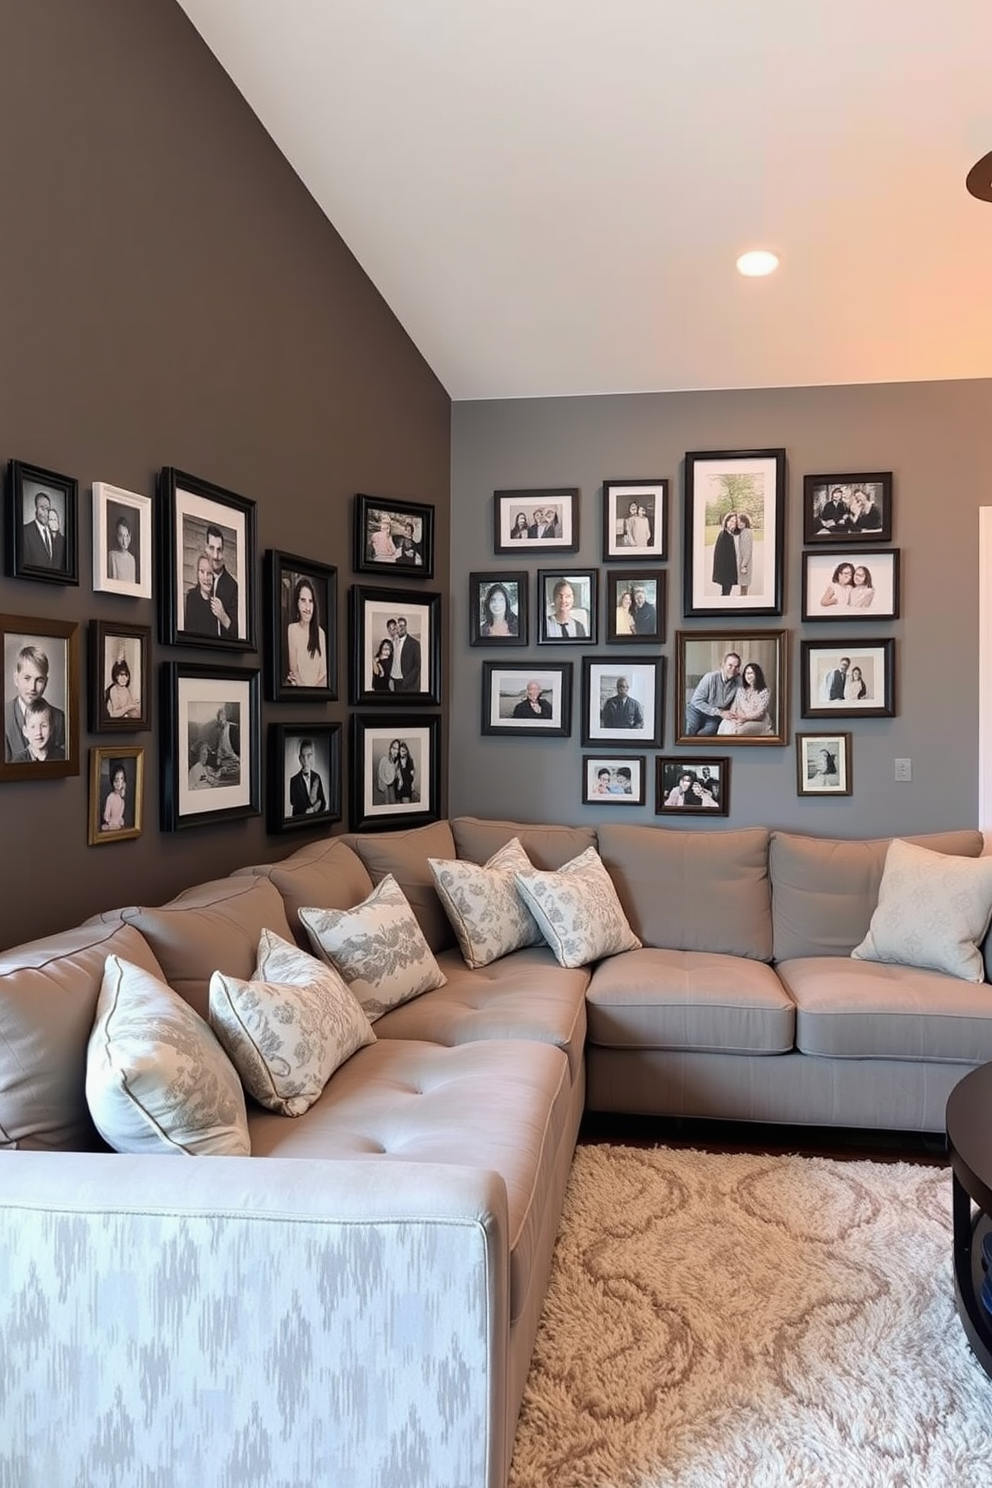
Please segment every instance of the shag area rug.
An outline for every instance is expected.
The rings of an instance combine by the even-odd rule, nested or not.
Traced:
[[[576,1151],[547,1299],[525,1395],[510,1479],[511,1488],[986,1488],[992,1481],[992,1383],[972,1355],[955,1311],[951,1261],[951,1175],[946,1167],[795,1156],[716,1155],[690,1150],[581,1146]]]

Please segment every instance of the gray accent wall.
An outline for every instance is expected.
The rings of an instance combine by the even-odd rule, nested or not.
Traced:
[[[80,622],[83,635],[92,617],[157,625],[153,603],[92,591],[90,485],[99,480],[152,496],[160,467],[173,465],[257,502],[259,559],[270,546],[338,566],[337,653],[341,700],[324,705],[263,705],[263,722],[347,721],[346,605],[352,574],[351,498],[358,490],[436,506],[436,584],[442,589],[448,565],[450,398],[174,0],[4,0],[0,7],[0,204],[0,467],[12,458],[77,478],[80,495],[79,587],[0,577],[0,613]],[[152,732],[136,735],[88,734],[83,707],[80,775],[52,781],[0,782],[0,947],[33,938],[125,903],[160,903],[187,885],[288,854],[308,839],[306,832],[267,836],[263,817],[164,834],[159,829],[158,783],[162,762],[156,687]],[[87,846],[88,750],[117,742],[146,747],[145,832],[137,841]],[[154,673],[170,658],[250,668],[263,657],[156,645]]]
[[[978,825],[978,508],[992,503],[992,381],[972,381],[458,403],[453,407],[451,616],[453,663],[449,782],[451,811],[551,822],[635,821],[692,830],[763,824],[839,838],[916,832]],[[602,481],[667,477],[670,483],[667,628],[662,653],[668,658],[663,753],[686,757],[703,751],[674,744],[675,631],[732,628],[726,618],[682,620],[682,482],[685,451],[784,447],[788,456],[784,616],[745,621],[750,629],[788,629],[788,743],[783,747],[711,744],[707,752],[731,757],[731,806],[729,818],[655,816],[654,751],[648,752],[648,803],[643,809],[581,805],[581,720],[580,658],[591,651],[602,661],[622,648],[602,644],[593,647],[533,645],[536,581],[531,577],[531,643],[526,650],[469,647],[468,576],[472,570],[598,568],[603,598]],[[804,473],[894,472],[893,544],[902,554],[902,615],[895,621],[801,624],[802,487]],[[852,735],[853,796],[812,799],[797,795],[795,731],[822,732],[830,723],[800,719],[799,640],[853,635],[896,637],[896,717],[835,721]],[[571,738],[481,737],[482,661],[535,662],[553,657],[576,664]],[[580,487],[580,551],[575,555],[493,556],[494,489]],[[912,759],[912,782],[894,781],[894,758]]]

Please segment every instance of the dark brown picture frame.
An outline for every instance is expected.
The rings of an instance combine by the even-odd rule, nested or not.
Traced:
[[[787,743],[788,705],[787,630],[761,630],[676,631],[675,744],[708,748],[781,746]],[[769,733],[702,733],[689,731],[688,709],[695,689],[707,674],[721,668],[729,652],[738,654],[741,674],[754,662],[762,669],[770,694]],[[718,729],[720,721],[714,715],[712,720]]]
[[[645,805],[647,788],[647,756],[616,754],[604,752],[582,756],[582,804],[625,807]],[[604,776],[609,778],[604,789],[602,782]],[[630,788],[623,788],[625,776]]]
[[[136,839],[142,835],[144,824],[144,747],[119,746],[90,748],[90,768],[88,814],[88,842],[90,846],[110,845]],[[113,790],[118,769],[123,772],[125,785],[122,810],[108,813],[107,802]]]
[[[797,777],[797,795],[807,798],[849,796],[853,795],[852,736],[850,732],[833,730],[816,733],[797,733],[795,737]],[[829,775],[822,777],[823,783],[816,785],[816,775],[811,773],[813,757],[818,754],[827,756],[836,768]]]
[[[597,569],[566,568],[562,569],[539,569],[537,573],[537,640],[540,645],[595,645],[598,638],[598,607],[599,576]],[[571,589],[574,599],[569,622],[576,632],[566,636],[558,632],[560,623],[556,618],[558,592]]]
[[[3,756],[0,762],[0,780],[41,780],[80,775],[79,725],[80,663],[79,625],[75,622],[63,622],[48,618],[0,614],[0,645],[6,689],[4,707],[5,734]],[[20,728],[16,676],[22,674],[27,682],[33,672],[35,679],[35,697],[43,698],[48,705],[49,750],[60,752],[65,758],[17,759],[29,746]],[[45,677],[44,685],[38,688],[38,675]],[[29,648],[32,653],[21,658]]]
[[[99,619],[89,622],[88,670],[89,730],[95,733],[130,733],[148,731],[151,727],[151,627],[144,625]],[[127,678],[122,675],[121,667],[126,668]]]
[[[482,671],[482,706],[481,731],[483,735],[523,735],[554,738],[570,737],[572,729],[572,686],[573,664],[569,662],[549,662],[542,659],[538,662],[530,663],[484,661]]]
[[[900,548],[857,548],[849,547],[841,551],[808,550],[802,553],[801,617],[804,622],[835,624],[874,622],[899,618],[900,611]],[[868,576],[869,584],[857,584],[858,571]],[[823,601],[829,592],[835,596],[835,602],[828,607]]]

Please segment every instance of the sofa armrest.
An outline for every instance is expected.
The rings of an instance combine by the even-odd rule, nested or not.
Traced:
[[[12,1152],[0,1154],[0,1391],[4,1421],[0,1478],[28,1488],[84,1482],[91,1487],[152,1480],[162,1488],[228,1482],[247,1488],[284,1488],[301,1482],[410,1488],[500,1488],[504,1481],[508,1310],[507,1204],[504,1183],[496,1174],[463,1167],[384,1160],[194,1159],[104,1154]]]

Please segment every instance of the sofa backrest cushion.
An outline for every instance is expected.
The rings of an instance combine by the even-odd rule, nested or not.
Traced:
[[[299,945],[308,951],[310,942],[305,929],[299,922],[298,911],[303,905],[340,910],[348,909],[363,901],[374,887],[370,874],[353,848],[337,836],[309,844],[282,861],[268,866],[264,871],[282,896],[287,918]]]
[[[767,961],[771,959],[772,942],[768,863],[768,830],[761,828],[688,832],[651,826],[609,823],[598,827],[599,852],[615,884],[630,925],[646,946],[684,951],[708,951]]]
[[[392,875],[408,901],[432,951],[436,954],[456,945],[456,937],[437,893],[428,861],[429,857],[445,859],[455,857],[455,846],[449,822],[443,820],[420,828],[372,834],[348,834],[346,841],[354,848],[371,877],[373,885],[377,885],[388,875]]]
[[[820,838],[778,831],[772,831],[769,858],[772,893],[773,947],[775,961],[814,956],[849,956],[854,947],[865,939],[878,899],[878,891],[891,838],[856,840]],[[963,830],[901,838],[932,851],[966,857],[980,856],[984,840],[979,830]]]
[[[117,954],[159,977],[162,973],[155,956],[137,930],[117,919],[112,922],[94,922],[0,953],[0,1148],[91,1150],[101,1146],[90,1116],[85,1095],[86,1054],[108,955]]]
[[[533,867],[542,870],[556,870],[597,844],[597,834],[593,828],[519,823],[500,820],[485,820],[470,816],[459,816],[450,821],[458,857],[482,864],[514,837],[518,839]]]
[[[250,981],[256,964],[258,943],[263,929],[269,929],[286,941],[293,939],[279,890],[267,878],[234,876],[194,886],[160,908],[130,907],[121,912],[123,919],[141,932],[156,955],[166,982],[206,1020],[208,1013],[210,980],[215,970]]]

